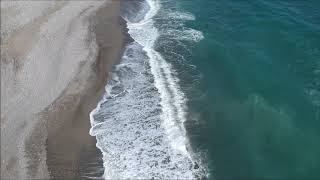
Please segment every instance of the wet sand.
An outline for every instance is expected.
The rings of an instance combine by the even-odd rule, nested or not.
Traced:
[[[46,53],[41,56],[36,56],[30,60],[25,62],[25,57],[30,55],[29,51],[37,51],[34,47],[42,36],[38,31],[47,22],[51,15],[64,8],[64,2],[59,2],[50,8],[45,10],[46,15],[38,18],[20,28],[14,29],[11,36],[6,36],[6,29],[1,29],[1,124],[1,179],[22,179],[31,178],[46,179],[50,178],[57,179],[76,179],[88,177],[99,177],[103,173],[101,153],[95,146],[96,142],[95,138],[89,135],[90,123],[89,114],[103,95],[107,77],[107,73],[120,58],[124,44],[127,40],[125,25],[119,14],[120,1],[115,0],[110,3],[97,6],[92,5],[80,12],[75,12],[74,17],[65,32],[76,38],[83,38],[84,46],[93,50],[86,52],[86,59],[76,55],[67,57],[69,51],[52,58],[47,62],[42,58],[51,55]],[[77,46],[76,41],[68,45],[69,41],[62,38],[61,42],[52,41],[52,45],[61,46],[54,54],[59,53],[68,47],[75,48],[79,53],[87,50]],[[88,25],[84,27],[89,29],[74,32],[80,18],[84,18]],[[26,37],[22,43],[20,38],[11,37]],[[63,59],[64,55],[68,61],[63,61],[57,58]],[[26,48],[18,49],[25,43]],[[1,21],[5,17],[1,11]],[[53,29],[58,27],[52,26],[48,31]],[[48,43],[52,37],[47,37]],[[2,22],[2,27],[7,24]],[[48,49],[52,46],[49,42]],[[6,11],[11,11],[9,7]],[[9,13],[14,14],[14,10]]]
[[[75,80],[75,87],[82,87],[86,89],[75,95],[72,86],[50,107],[48,112],[43,112],[48,119],[48,122],[52,122],[61,121],[59,129],[49,133],[47,143],[47,164],[52,178],[81,177],[95,177],[103,174],[102,161],[102,156],[100,151],[96,146],[96,139],[88,134],[90,128],[89,113],[94,109],[98,102],[102,97],[107,79],[106,73],[120,57],[121,48],[123,47],[124,38],[122,32],[122,28],[119,24],[124,25],[119,18],[119,2],[112,5],[100,9],[97,14],[93,19],[94,22],[93,26],[97,39],[99,47],[99,55],[96,62],[90,68],[92,72],[86,81],[82,81],[83,85],[78,85],[80,80]],[[64,106],[68,106],[69,110],[65,111]],[[49,125],[49,128],[54,125]]]

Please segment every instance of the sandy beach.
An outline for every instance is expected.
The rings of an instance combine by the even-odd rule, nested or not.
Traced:
[[[96,172],[94,176],[102,174],[103,170],[96,168],[101,167],[101,152],[95,147],[96,139],[88,134],[90,127],[89,114],[103,95],[107,77],[107,73],[120,58],[126,40],[125,23],[119,16],[120,1],[113,1],[13,1],[1,1],[1,179],[25,179],[29,178],[46,179],[52,178],[57,179],[68,179],[84,177],[90,177],[89,172]]]

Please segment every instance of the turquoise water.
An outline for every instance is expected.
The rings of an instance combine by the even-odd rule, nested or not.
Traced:
[[[90,114],[91,126],[90,134],[97,137],[97,146],[103,153],[104,179],[214,179],[218,180],[285,179],[320,179],[320,1],[316,0],[136,0],[123,0],[121,11],[122,16],[127,22],[128,32],[133,41],[127,44],[120,62],[110,73],[104,97]]]
[[[185,125],[194,151],[202,155],[202,159],[208,166],[211,179],[320,179],[320,4],[319,0],[254,0],[178,0],[174,1],[162,1],[162,7],[156,20],[158,29],[166,31],[172,26],[178,28],[191,28],[201,31],[205,38],[196,44],[185,42],[181,44],[164,35],[159,38],[157,49],[177,70],[181,88],[188,98],[188,117]],[[181,27],[175,22],[168,23],[163,17],[169,11],[183,11],[192,13],[196,17],[196,21],[188,21]]]

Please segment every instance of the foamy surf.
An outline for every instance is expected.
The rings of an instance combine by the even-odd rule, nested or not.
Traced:
[[[154,178],[159,179],[193,179],[204,175],[201,163],[193,159],[193,154],[190,148],[185,128],[183,123],[186,121],[187,104],[187,99],[179,86],[179,80],[171,64],[166,61],[154,47],[157,40],[160,35],[158,29],[155,27],[153,18],[156,16],[161,7],[159,1],[155,0],[146,0],[149,10],[139,22],[130,22],[127,18],[129,33],[135,42],[128,45],[125,51],[120,64],[116,66],[115,70],[110,73],[110,77],[106,89],[106,93],[104,97],[98,105],[96,109],[91,112],[90,117],[92,127],[90,131],[90,135],[97,137],[97,147],[102,151],[105,169],[104,176],[107,179],[150,179]],[[194,20],[192,15],[185,13],[178,17],[184,20]]]

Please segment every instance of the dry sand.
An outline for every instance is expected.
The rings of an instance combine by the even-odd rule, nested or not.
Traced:
[[[92,1],[65,1],[51,2],[47,1],[23,2],[1,2],[1,152],[1,179],[11,178],[15,179],[38,178],[42,179],[53,178],[79,178],[89,174],[90,168],[99,166],[100,152],[95,146],[96,140],[88,134],[90,126],[89,114],[102,96],[107,76],[107,72],[120,57],[125,40],[124,31],[124,24],[119,15],[120,1],[115,0],[110,3]],[[25,14],[21,14],[19,8],[23,7]],[[27,16],[26,20],[22,21],[20,19]]]

